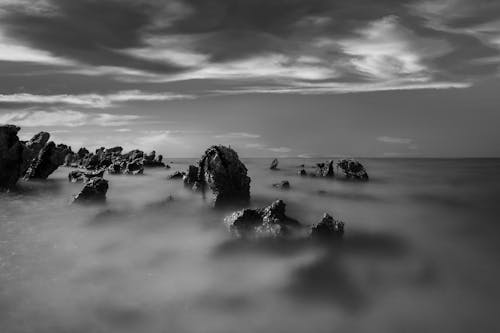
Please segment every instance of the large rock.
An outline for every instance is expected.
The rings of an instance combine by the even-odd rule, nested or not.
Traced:
[[[134,175],[142,175],[144,172],[144,167],[142,162],[142,158],[139,158],[126,164],[124,172],[125,174]]]
[[[0,127],[0,189],[9,189],[15,186],[20,176],[23,163],[23,154],[24,148],[17,135],[20,128],[13,125],[4,125]]]
[[[56,146],[54,142],[51,141],[45,145],[36,158],[32,162],[27,171],[25,177],[27,179],[45,179],[51,174],[60,166],[64,163],[65,157],[70,150],[68,146],[61,144]]]
[[[24,143],[23,160],[21,171],[21,176],[24,175],[34,159],[36,158],[41,150],[47,143],[50,138],[50,134],[46,132],[40,132],[35,134],[32,139]]]
[[[198,181],[201,187],[200,189],[204,192],[208,189],[212,193],[214,206],[219,206],[227,204],[234,204],[247,203],[250,198],[250,183],[251,179],[247,175],[247,168],[240,160],[237,154],[233,149],[223,146],[211,146],[204,154],[199,162],[199,166]]]
[[[106,200],[106,194],[109,186],[108,181],[101,178],[93,178],[86,183],[78,195],[74,198],[73,203],[82,203],[103,202]]]
[[[345,223],[337,220],[336,220],[331,216],[329,214],[325,213],[321,221],[317,225],[313,225],[311,229],[311,236],[319,238],[342,238],[344,233],[344,229]]]
[[[355,160],[351,159],[343,159],[338,162],[337,163],[337,168],[340,168],[343,172],[347,179],[354,179],[367,181],[369,178],[367,173],[363,165],[359,162]]]
[[[189,165],[187,173],[183,176],[183,179],[185,186],[190,187],[192,187],[198,180],[199,169],[198,167],[193,165]]]
[[[335,161],[331,160],[325,163],[319,163],[317,164],[317,168],[316,175],[320,177],[334,177],[335,173],[334,172],[334,162]]]
[[[302,226],[298,221],[289,217],[285,213],[286,204],[281,200],[277,200],[270,205],[260,209],[244,209],[233,213],[224,220],[229,229],[238,237],[276,237],[290,235],[294,229],[298,229]]]

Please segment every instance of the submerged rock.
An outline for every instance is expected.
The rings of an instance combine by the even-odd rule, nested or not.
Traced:
[[[270,170],[277,170],[278,164],[279,164],[278,159],[275,158],[271,163],[270,168]]]
[[[278,183],[273,184],[273,187],[286,190],[290,188],[290,184],[289,181],[285,180]]]
[[[240,160],[237,153],[232,148],[221,146],[213,146],[206,150],[199,163],[198,181],[201,185],[201,189],[204,193],[207,187],[211,192],[213,196],[213,202],[214,206],[219,206],[227,204],[246,203],[250,200],[250,183],[251,179],[247,175],[247,168]]]
[[[301,176],[307,176],[307,174],[306,170],[302,168],[303,169],[299,170],[298,175]]]
[[[0,127],[0,189],[9,189],[14,187],[21,175],[21,171],[23,163],[23,156],[24,148],[17,135],[20,128],[13,125],[4,125]]]
[[[326,238],[342,238],[344,233],[344,227],[345,223],[340,221],[335,220],[333,217],[326,213],[325,213],[321,221],[317,225],[313,225],[311,229],[311,237]]]
[[[286,216],[285,211],[286,204],[281,200],[277,200],[270,205],[260,209],[244,209],[233,213],[224,220],[229,229],[238,237],[276,237],[289,235],[293,230],[301,227],[300,223],[296,220]]]
[[[176,179],[183,179],[183,178],[185,175],[185,173],[180,171],[177,171],[167,177],[167,179],[175,180]]]
[[[344,173],[347,179],[354,179],[367,181],[369,178],[367,173],[363,165],[359,162],[355,160],[351,159],[343,159],[338,162],[337,163],[337,168],[340,168]]]
[[[37,157],[33,160],[25,174],[25,179],[45,179],[56,170],[59,166],[63,165],[65,157],[71,149],[67,146],[62,144],[56,146],[54,142],[51,141],[45,145],[39,153]]]
[[[76,203],[104,202],[106,199],[106,194],[109,186],[108,181],[101,178],[94,178],[86,183],[78,195],[74,198],[73,202]]]

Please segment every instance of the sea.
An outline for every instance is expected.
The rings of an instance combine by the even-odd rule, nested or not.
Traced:
[[[172,169],[146,169],[143,176],[105,175],[110,184],[106,203],[101,205],[71,205],[71,199],[82,188],[82,184],[68,182],[67,175],[72,169],[61,167],[45,181],[20,181],[16,190],[0,194],[0,332],[75,333],[103,332],[228,333],[271,332],[275,333],[388,332],[500,332],[500,159],[360,159],[371,177],[368,182],[347,181],[339,177],[331,179],[298,176],[299,165],[304,164],[309,172],[320,159],[280,159],[279,170],[269,170],[270,159],[243,159],[251,178],[251,201],[248,207],[263,207],[280,198],[286,203],[286,214],[307,226],[318,223],[325,212],[346,223],[344,238],[319,243],[305,236],[291,239],[236,239],[226,227],[223,219],[236,208],[213,209],[200,194],[185,188],[181,180],[168,180],[167,176],[178,170],[184,170],[197,159],[167,159]],[[291,186],[289,190],[281,190],[271,185],[287,179]]]

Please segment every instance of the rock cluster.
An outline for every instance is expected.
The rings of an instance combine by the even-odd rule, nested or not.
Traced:
[[[212,198],[212,202],[214,206],[222,206],[228,204],[244,204],[249,202],[250,198],[250,183],[251,179],[247,175],[247,168],[240,160],[237,153],[231,148],[219,145],[208,148],[198,163],[198,166],[190,166],[188,172],[185,174],[184,181],[187,186],[192,186],[194,190],[199,190],[204,193],[209,192]]]
[[[59,166],[63,165],[66,155],[71,152],[71,148],[63,144],[56,145],[54,142],[50,141],[41,149],[36,158],[32,161],[27,170],[24,176],[25,179],[45,179],[55,171]]]
[[[19,127],[11,125],[0,126],[0,189],[9,189],[15,186],[21,174],[22,166],[24,162],[23,155],[24,149],[23,145],[19,140],[17,134],[20,129]]]
[[[343,172],[346,178],[349,179],[353,179],[367,181],[369,178],[367,173],[363,165],[359,162],[355,160],[351,159],[343,159],[337,162],[337,168],[340,168]]]

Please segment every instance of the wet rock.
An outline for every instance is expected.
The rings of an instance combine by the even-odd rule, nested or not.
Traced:
[[[139,150],[136,149],[131,151],[126,154],[123,155],[124,158],[130,161],[133,161],[138,159],[142,160],[143,159],[145,154],[144,153],[143,151]]]
[[[86,157],[86,156],[90,154],[90,152],[85,148],[80,148],[77,152],[77,158],[81,160],[82,159]]]
[[[369,178],[367,173],[363,165],[359,162],[355,160],[351,159],[343,159],[338,162],[337,163],[337,168],[340,168],[343,172],[347,179],[351,179],[362,180],[367,181]]]
[[[299,170],[298,175],[301,176],[307,176],[307,174],[306,170],[302,168],[303,169]]]
[[[185,173],[180,171],[177,171],[167,177],[167,179],[175,180],[176,179],[183,179],[183,178],[185,175]]]
[[[336,238],[338,239],[343,237],[345,223],[334,219],[333,217],[326,213],[325,213],[321,221],[317,224],[312,226],[311,231],[311,237],[320,238]]]
[[[73,202],[76,203],[104,202],[106,199],[106,194],[109,186],[108,181],[101,178],[94,178],[86,183],[78,195],[74,198]]]
[[[277,200],[270,205],[260,209],[245,209],[235,212],[224,219],[225,223],[231,231],[238,237],[278,237],[290,235],[294,230],[301,227],[300,223],[296,220],[289,217],[285,214],[285,210],[286,204],[281,200]]]
[[[157,152],[153,151],[148,155],[145,155],[143,159],[143,163],[145,167],[164,167],[165,165],[162,161],[163,157],[164,156],[160,155],[157,157],[156,158],[156,153]]]
[[[240,160],[237,154],[233,149],[223,146],[213,146],[206,150],[199,163],[199,169],[198,180],[201,185],[201,189],[204,193],[207,188],[211,191],[214,206],[220,206],[228,204],[234,204],[247,203],[250,198],[250,183],[251,179],[247,175],[247,168]]]
[[[17,134],[20,129],[19,127],[12,125],[2,125],[0,128],[0,189],[9,189],[15,186],[21,174],[23,162],[23,155],[24,149],[23,145],[19,140]]]
[[[122,170],[121,163],[117,162],[114,162],[114,163],[109,166],[108,166],[107,170],[109,174],[121,174]]]
[[[335,161],[331,160],[325,163],[319,163],[317,164],[317,168],[316,175],[320,177],[334,177],[335,173],[334,172],[334,162]]]
[[[71,182],[75,183],[78,182],[83,182],[85,178],[84,177],[84,172],[80,171],[71,171],[68,175],[68,181]]]
[[[124,172],[125,174],[134,175],[140,175],[144,173],[144,167],[142,162],[142,158],[139,158],[126,164]]]
[[[286,190],[290,189],[290,185],[289,181],[285,180],[278,183],[273,184],[273,187],[281,189]]]
[[[56,146],[54,142],[51,141],[44,146],[37,156],[32,162],[25,174],[25,179],[45,179],[56,170],[59,166],[63,165],[65,157],[71,149],[67,146],[62,144]]]
[[[199,169],[197,166],[191,165],[190,165],[188,169],[188,171],[183,177],[183,179],[185,186],[191,187],[197,182],[198,178]]]
[[[38,155],[40,151],[47,143],[50,137],[50,134],[46,132],[40,132],[35,134],[32,139],[24,143],[23,162],[21,171],[21,175],[23,176],[33,161]]]
[[[277,170],[278,164],[279,164],[278,159],[275,158],[271,163],[270,168],[270,170]]]

